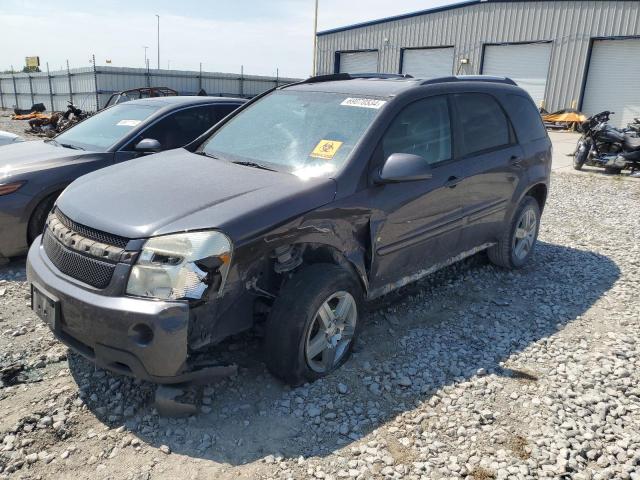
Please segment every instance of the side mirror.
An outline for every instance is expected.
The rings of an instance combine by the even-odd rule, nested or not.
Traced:
[[[388,157],[380,171],[378,176],[377,183],[395,183],[400,182],[422,180],[432,178],[432,174],[431,167],[423,157],[417,155],[402,153],[394,153]]]
[[[135,151],[141,153],[156,153],[161,151],[162,149],[160,142],[154,139],[146,138],[137,143],[134,148]]]

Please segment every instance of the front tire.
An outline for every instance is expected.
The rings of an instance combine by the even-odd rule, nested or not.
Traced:
[[[288,384],[294,386],[326,376],[339,367],[348,359],[357,337],[362,312],[363,296],[361,286],[351,273],[341,267],[330,264],[316,264],[304,268],[295,274],[284,286],[274,304],[267,323],[265,338],[265,362],[270,372]]]
[[[509,224],[504,230],[496,245],[489,248],[488,255],[491,262],[498,266],[509,269],[517,269],[523,267],[531,257],[533,255],[540,225],[541,211],[538,202],[532,196],[525,196],[518,207]]]
[[[573,166],[574,170],[581,170],[587,159],[589,152],[588,144],[584,141],[580,140],[574,153]]]
[[[27,239],[29,245],[44,231],[44,227],[47,217],[53,206],[59,194],[59,192],[47,197],[37,206],[31,216],[28,227],[27,234]]]

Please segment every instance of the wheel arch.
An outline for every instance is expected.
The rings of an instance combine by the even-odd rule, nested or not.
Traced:
[[[32,221],[36,213],[41,205],[45,202],[54,197],[54,203],[57,198],[64,190],[67,186],[58,187],[46,190],[42,192],[30,202],[27,215],[25,215],[26,229],[26,240],[29,244],[33,239],[30,238],[30,229]]]
[[[537,202],[541,212],[543,212],[546,202],[548,194],[548,186],[544,183],[538,183],[529,188],[524,194],[523,197],[530,196],[534,198]]]

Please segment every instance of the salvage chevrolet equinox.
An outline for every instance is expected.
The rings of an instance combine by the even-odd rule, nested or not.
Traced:
[[[265,362],[272,374],[293,385],[323,377],[347,360],[363,321],[363,304],[484,249],[493,263],[504,268],[521,268],[533,254],[549,184],[551,144],[532,99],[510,79],[478,76],[420,80],[401,76],[337,74],[317,77],[276,89],[249,102],[186,147],[144,157],[89,174],[75,181],[62,193],[46,221],[44,233],[30,248],[27,265],[33,308],[62,342],[104,368],[159,383],[175,383],[228,372],[228,366],[217,364],[211,346],[264,321]]]

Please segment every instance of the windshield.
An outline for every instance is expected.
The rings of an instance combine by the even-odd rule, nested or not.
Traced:
[[[59,144],[94,151],[103,152],[119,141],[133,129],[162,107],[161,105],[154,106],[130,103],[126,103],[106,109],[89,118],[57,136],[54,140]]]
[[[230,120],[199,149],[206,154],[231,161],[257,163],[278,170],[291,172],[304,177],[328,175],[340,168],[345,162],[356,144],[386,101],[378,99],[351,97],[345,94],[291,91],[284,90],[275,92],[263,98]]]

